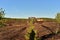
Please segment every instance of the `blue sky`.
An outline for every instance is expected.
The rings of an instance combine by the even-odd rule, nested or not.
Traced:
[[[59,13],[60,11],[60,0],[0,0],[0,8],[6,9],[5,10],[6,15],[4,16],[9,17],[14,17],[21,18],[34,17],[43,17],[54,18],[58,11]]]

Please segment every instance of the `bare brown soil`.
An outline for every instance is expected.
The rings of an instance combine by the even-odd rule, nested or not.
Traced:
[[[25,36],[24,36],[26,33],[26,29],[31,26],[28,25],[28,22],[29,24],[28,20],[23,21],[19,20],[9,20],[3,24],[7,24],[6,25],[5,27],[1,27],[0,30],[0,40],[25,40]],[[60,24],[55,22],[48,21],[44,21],[42,22],[34,22],[33,25],[35,26],[34,30],[37,30],[37,38],[43,38],[42,40],[60,40],[60,33],[58,34],[53,34],[51,33],[55,33],[57,29],[58,28],[60,32]],[[43,37],[48,36],[45,38],[42,37],[45,36]],[[50,35],[51,34],[53,35]]]

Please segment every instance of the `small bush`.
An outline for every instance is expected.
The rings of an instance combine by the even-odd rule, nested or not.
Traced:
[[[0,23],[0,27],[2,27],[7,26],[1,22]]]

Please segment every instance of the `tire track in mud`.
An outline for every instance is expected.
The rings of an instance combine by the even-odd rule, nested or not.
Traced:
[[[19,35],[27,28],[25,27],[8,27],[7,29],[7,27],[3,29],[0,29],[1,30],[0,35],[0,40],[11,40],[11,37],[12,39],[18,35]]]

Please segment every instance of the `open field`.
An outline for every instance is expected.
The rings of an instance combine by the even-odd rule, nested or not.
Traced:
[[[0,23],[4,24],[4,27],[0,27],[0,40],[26,40],[25,36],[27,32],[27,28],[28,30],[30,26],[29,24],[30,22],[29,21],[31,20],[27,19],[14,19],[6,18],[2,20],[0,20]],[[60,23],[57,23],[54,18],[53,22],[52,20],[51,22],[50,19],[45,20],[47,21],[42,20],[44,21],[37,21],[37,20],[33,22],[32,23],[34,27],[33,31],[34,30],[35,31],[36,30],[37,31],[35,35],[36,35],[36,38],[41,38],[38,40],[60,40]],[[58,34],[57,32],[58,30]],[[48,22],[48,20],[49,20],[49,21]]]

